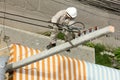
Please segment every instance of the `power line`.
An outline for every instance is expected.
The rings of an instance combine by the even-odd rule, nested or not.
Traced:
[[[48,27],[43,25],[40,25],[32,23],[19,20],[9,18],[1,16],[0,17],[1,18],[2,18],[14,21],[24,23],[31,25],[37,26],[41,27],[48,28],[52,29],[52,27]]]
[[[15,14],[2,11],[0,11],[0,13],[2,13],[14,16],[25,18],[27,19],[39,21],[47,23],[51,23],[52,22],[48,21],[37,19],[28,17]]]

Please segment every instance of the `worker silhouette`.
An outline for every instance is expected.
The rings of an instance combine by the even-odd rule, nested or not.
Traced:
[[[49,44],[48,46],[47,44],[47,49],[49,49],[56,46],[57,36],[60,31],[61,31],[58,26],[57,24],[65,25],[69,25],[68,26],[74,23],[75,22],[74,19],[76,18],[77,14],[77,9],[74,7],[69,7],[65,10],[61,10],[54,15],[51,19],[51,21],[53,24],[53,30],[50,37],[51,39],[50,43]],[[72,39],[73,39],[74,36],[72,35],[73,34],[67,31],[63,31],[64,35],[65,34],[64,38],[66,42]],[[71,50],[66,50],[69,51]]]

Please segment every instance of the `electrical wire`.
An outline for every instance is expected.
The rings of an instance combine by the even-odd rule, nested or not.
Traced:
[[[48,26],[40,25],[28,22],[15,19],[13,19],[5,17],[0,16],[0,18],[2,18],[14,21],[24,23],[32,25],[41,27],[48,28],[52,29],[52,28]]]
[[[20,17],[32,20],[39,21],[47,23],[52,23],[50,21],[40,20],[42,19],[37,19],[33,18],[20,15],[11,13],[0,11],[0,13],[2,13],[14,16]]]

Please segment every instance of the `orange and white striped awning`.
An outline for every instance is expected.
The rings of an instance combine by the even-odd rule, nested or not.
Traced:
[[[49,57],[45,59],[34,63],[29,65],[16,70],[13,73],[13,79],[11,80],[86,80],[86,67],[84,61],[79,61],[81,60],[74,59],[67,57],[58,55],[54,55],[54,56]],[[9,63],[17,62],[18,61],[33,55],[40,53],[40,50],[35,49],[31,48],[29,48],[25,46],[18,44],[12,44],[10,47],[10,55],[11,55],[9,59]]]
[[[56,55],[49,57],[45,59],[39,61],[29,65],[16,70],[13,72],[13,76],[12,80],[120,80],[120,70],[115,69],[90,63],[82,61],[72,58],[59,55]],[[33,55],[40,53],[40,50],[35,49],[31,48],[29,48],[25,46],[18,44],[12,44],[10,47],[10,55],[11,55],[9,59],[9,63],[17,62],[18,61]]]

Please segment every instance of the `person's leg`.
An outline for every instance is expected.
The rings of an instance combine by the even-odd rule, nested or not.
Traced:
[[[68,42],[72,40],[73,38],[73,36],[71,32],[66,31],[65,34],[64,39],[65,37],[65,42]],[[70,52],[70,49],[65,50],[68,52]]]
[[[70,40],[74,39],[75,35],[71,32],[65,31],[67,32],[63,32],[65,33],[64,40],[65,38],[65,42],[72,41]]]
[[[59,30],[58,29],[55,25],[51,34],[50,39],[51,39],[49,45],[48,44],[47,49],[49,49],[56,46],[57,36],[59,32]]]

